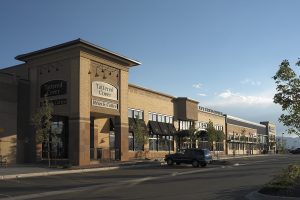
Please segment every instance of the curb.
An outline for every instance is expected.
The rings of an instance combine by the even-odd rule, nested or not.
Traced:
[[[261,157],[271,156],[269,155],[271,154],[259,154],[257,155],[248,155],[242,156],[228,157],[222,157],[218,159],[215,160],[228,160],[233,159],[246,158]]]
[[[245,196],[247,198],[245,199],[252,200],[271,200],[269,199],[276,200],[299,200],[299,197],[287,197],[275,196],[262,194],[257,191],[253,191],[255,192],[252,192]]]
[[[119,166],[109,167],[94,168],[88,169],[76,169],[72,170],[52,171],[45,172],[33,173],[18,174],[6,175],[2,175],[0,176],[0,180],[7,180],[24,178],[35,177],[48,176],[66,174],[85,173],[90,172],[94,172],[107,171],[121,169],[140,168],[156,166],[160,166],[163,164],[159,163],[154,163],[150,164],[146,164],[138,165],[140,164],[132,165]]]

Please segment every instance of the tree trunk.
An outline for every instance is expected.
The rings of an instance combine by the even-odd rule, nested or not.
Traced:
[[[51,166],[50,153],[50,142],[48,139],[48,165],[49,169]]]

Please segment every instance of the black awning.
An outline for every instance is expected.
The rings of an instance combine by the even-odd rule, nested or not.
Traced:
[[[178,131],[176,135],[179,137],[186,137],[190,136],[190,131],[188,130],[180,130],[182,131]]]
[[[167,124],[170,134],[176,134],[176,130],[173,124],[168,124],[170,123]]]
[[[170,134],[169,131],[167,124],[162,122],[158,122],[158,124],[161,130],[163,135],[169,135]]]
[[[161,130],[157,121],[149,121],[148,123],[149,127],[152,132],[152,134],[160,135],[164,135],[163,134]]]
[[[128,118],[129,132],[133,132],[134,131],[135,123],[134,119],[132,118]]]
[[[142,127],[143,131],[148,133],[148,129],[146,125],[144,120],[140,119],[133,119],[135,120],[135,124],[140,123],[141,127]]]

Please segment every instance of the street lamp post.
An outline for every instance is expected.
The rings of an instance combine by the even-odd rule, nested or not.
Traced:
[[[282,133],[281,143],[282,153],[283,151],[283,137],[284,133]]]

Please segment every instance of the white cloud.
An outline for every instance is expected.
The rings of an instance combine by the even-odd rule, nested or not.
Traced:
[[[199,83],[197,84],[193,84],[192,86],[197,89],[201,89],[203,85],[204,84]]]
[[[242,84],[249,84],[253,86],[260,86],[261,85],[261,81],[257,81],[246,78],[247,79],[242,80],[241,83]]]
[[[207,96],[206,94],[202,93],[198,93],[199,96],[204,96],[202,97]]]
[[[264,95],[255,95],[257,96],[251,95],[245,95],[238,93],[232,92],[232,91],[228,89],[217,95],[217,97],[214,103],[220,105],[231,105],[235,104],[244,105],[268,105],[273,104],[273,94],[270,94],[264,93]]]

